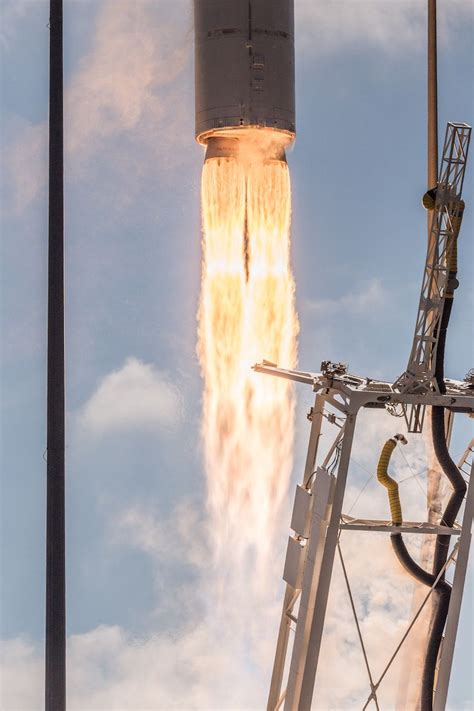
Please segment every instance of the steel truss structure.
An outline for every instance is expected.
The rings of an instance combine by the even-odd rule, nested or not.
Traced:
[[[341,531],[391,532],[395,530],[390,521],[355,519],[343,513],[343,504],[357,415],[362,408],[385,408],[392,412],[397,408],[421,405],[440,405],[454,412],[474,412],[474,393],[465,382],[447,381],[447,394],[398,392],[391,384],[347,374],[341,366],[326,363],[323,374],[286,370],[264,362],[253,367],[256,371],[310,385],[316,394],[314,406],[310,412],[311,428],[302,485],[297,489],[284,572],[286,586],[267,709],[271,711],[309,711],[311,707],[332,573],[336,550],[340,557],[368,674],[369,690],[365,708],[372,704],[378,709],[377,690],[436,584],[429,591],[402,639],[387,663],[385,670],[378,680],[374,680],[365,650],[339,542]],[[451,528],[423,522],[406,522],[396,531],[417,534],[441,533],[452,536],[456,543],[439,578],[447,566],[456,562],[444,640],[440,654],[433,709],[442,711],[445,707],[470,546],[470,532],[474,511],[474,486],[469,483],[462,523]],[[338,426],[338,433],[324,458],[320,457],[319,447],[324,417]],[[467,474],[464,467],[472,448],[472,442],[465,454],[460,470]],[[290,629],[294,629],[294,641],[290,651]]]
[[[462,217],[463,204],[461,198],[471,133],[471,127],[463,123],[448,123],[444,143],[437,187],[433,190],[434,202],[428,240],[428,248],[423,278],[412,348],[406,371],[396,381],[395,388],[401,392],[411,392],[424,393],[438,390],[435,376],[437,349],[440,332],[439,327],[449,283],[449,268],[451,255],[456,248],[456,241]],[[421,432],[423,421],[422,413],[418,411],[412,412],[408,424],[408,430],[414,432]]]

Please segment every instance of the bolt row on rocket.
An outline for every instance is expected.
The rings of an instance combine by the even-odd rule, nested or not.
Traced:
[[[274,147],[274,158],[284,159],[285,149],[294,139],[295,131],[294,0],[194,0],[195,28],[195,124],[196,140],[207,147],[206,160],[213,157],[238,155],[243,145],[252,139]]]

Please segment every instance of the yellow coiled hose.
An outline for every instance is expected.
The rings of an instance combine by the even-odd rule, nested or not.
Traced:
[[[403,435],[397,434],[385,443],[381,452],[377,467],[377,480],[387,489],[392,520],[393,525],[402,525],[402,512],[400,500],[398,483],[388,474],[388,466],[393,452],[396,446],[398,441],[404,444],[408,443]]]
[[[447,263],[450,280],[448,280],[448,284],[445,296],[452,299],[454,295],[454,290],[457,284],[455,277],[458,267],[458,250],[457,243],[463,216],[465,204],[463,200],[458,200],[450,212],[451,223],[453,232],[451,243],[447,245]]]

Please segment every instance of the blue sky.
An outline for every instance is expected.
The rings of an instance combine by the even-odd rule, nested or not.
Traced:
[[[177,708],[187,708],[185,699],[200,699],[201,708],[221,708],[219,683],[209,675],[209,631],[194,625],[208,605],[201,583],[205,558],[205,487],[200,439],[201,380],[195,349],[200,267],[199,191],[203,152],[194,142],[191,3],[186,0],[151,2],[70,0],[65,9],[66,152],[68,632],[71,636],[72,708],[110,708],[154,708],[152,684],[137,707],[130,700],[146,660],[152,657],[171,681],[166,692]],[[296,0],[297,140],[288,158],[293,186],[293,260],[300,322],[299,361],[302,368],[317,370],[322,359],[349,361],[352,372],[391,379],[403,372],[410,349],[425,253],[427,219],[419,203],[425,188],[425,112],[424,3],[413,0],[345,1]],[[2,11],[2,408],[2,530],[1,635],[5,641],[3,707],[40,708],[44,596],[45,393],[46,325],[47,168],[48,4],[39,0],[3,2]],[[473,122],[473,12],[469,2],[440,0],[439,101],[441,133],[447,120]],[[465,182],[466,211],[460,241],[460,279],[447,346],[447,376],[461,378],[473,364],[474,277],[471,164]],[[474,697],[470,677],[473,575],[466,589],[450,695],[451,709],[469,708]],[[236,665],[244,666],[248,687],[235,702],[241,708],[259,708],[268,670],[252,669],[244,638]],[[299,390],[294,481],[300,480],[307,431],[305,415],[312,393]],[[384,436],[376,429],[358,457],[371,469]],[[275,588],[282,568],[287,521],[282,522],[282,535],[275,543]],[[468,421],[458,422],[452,448],[458,456],[470,436]],[[179,666],[194,660],[190,681],[177,677],[171,659]],[[212,658],[216,674],[225,685],[229,672]],[[265,635],[272,650],[276,633],[273,616]],[[394,420],[381,428],[392,434]]]

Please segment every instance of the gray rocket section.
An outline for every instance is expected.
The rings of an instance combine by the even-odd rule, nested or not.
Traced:
[[[238,135],[247,128],[271,129],[283,135],[287,144],[293,140],[295,132],[294,31],[294,0],[194,0],[195,38],[196,140],[205,145],[211,136]]]

